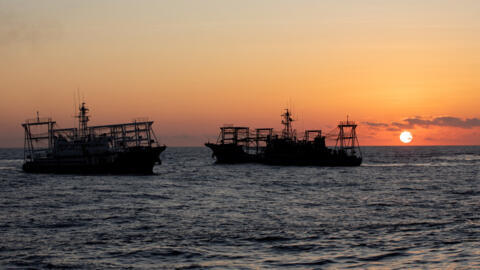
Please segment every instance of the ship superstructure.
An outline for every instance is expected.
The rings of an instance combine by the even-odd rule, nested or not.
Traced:
[[[306,130],[302,138],[298,138],[296,132],[292,124],[294,120],[290,111],[286,109],[284,114],[282,114],[282,122],[283,128],[281,132],[276,132],[271,128],[259,128],[252,131],[247,127],[224,126],[220,128],[220,134],[216,143],[206,143],[205,145],[212,150],[217,163],[235,163],[256,162],[268,164],[285,165],[339,166],[359,166],[363,160],[356,133],[357,123],[348,120],[340,122],[337,127],[336,144],[333,148],[326,147],[326,141],[327,135],[322,134],[322,130]]]
[[[149,174],[153,172],[154,163],[161,163],[159,155],[167,147],[159,145],[152,128],[153,122],[142,119],[128,123],[94,126],[88,126],[89,116],[89,110],[83,102],[79,108],[78,121],[78,128],[57,128],[56,122],[49,118],[40,118],[37,112],[37,118],[27,120],[22,125],[25,131],[24,150],[24,161],[23,170],[27,172],[68,173],[132,173]]]

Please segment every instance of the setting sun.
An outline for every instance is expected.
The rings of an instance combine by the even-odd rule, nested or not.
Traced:
[[[400,135],[400,140],[404,143],[409,143],[411,142],[413,138],[412,134],[408,131],[403,131]]]

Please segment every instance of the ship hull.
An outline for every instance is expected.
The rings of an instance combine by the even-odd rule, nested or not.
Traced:
[[[25,162],[23,166],[24,171],[30,173],[56,173],[101,174],[152,174],[155,163],[160,163],[160,153],[166,149],[166,146],[161,146],[157,147],[133,147],[121,152],[112,152],[92,155],[64,157],[60,158],[43,158]]]
[[[337,155],[325,150],[317,152],[305,151],[291,151],[280,153],[276,151],[273,152],[268,149],[263,154],[249,154],[245,152],[241,146],[230,144],[218,144],[206,143],[205,145],[213,151],[212,156],[216,159],[216,163],[223,164],[252,163],[259,163],[271,165],[292,166],[324,166],[328,167],[345,166],[360,166],[362,162],[362,158],[357,156]]]
[[[222,145],[210,143],[204,144],[213,151],[212,156],[216,159],[216,163],[223,164],[229,164],[244,163],[257,162],[259,158],[255,155],[252,155],[245,152],[241,146],[232,144],[224,144]]]

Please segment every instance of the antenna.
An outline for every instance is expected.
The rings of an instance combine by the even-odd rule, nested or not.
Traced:
[[[78,87],[77,89],[77,96],[76,94],[77,98],[76,96],[77,100],[77,103],[80,108],[80,91]]]
[[[86,107],[84,102],[82,102],[80,109],[79,116],[78,114],[79,121],[79,125],[80,137],[84,137],[89,134],[87,134],[87,123],[89,120],[88,111],[90,110]]]
[[[73,127],[75,127],[76,121],[76,109],[77,111],[76,96],[75,98],[76,94],[74,89],[73,96]]]
[[[304,110],[302,110],[301,115],[302,129],[305,130],[305,121],[304,114]]]
[[[294,133],[292,128],[292,124],[291,123],[295,120],[291,117],[292,115],[288,109],[285,109],[285,113],[281,115],[283,118],[281,123],[284,125],[284,128],[282,132],[282,136],[285,138],[292,138]]]

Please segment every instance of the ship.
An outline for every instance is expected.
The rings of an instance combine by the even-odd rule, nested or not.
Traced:
[[[63,173],[86,174],[152,174],[154,165],[161,164],[160,155],[166,148],[165,144],[160,146],[152,128],[153,122],[146,119],[140,119],[127,123],[93,126],[87,125],[90,118],[89,111],[84,102],[79,107],[79,112],[76,116],[78,120],[78,127],[72,128],[59,128],[55,121],[50,118],[41,118],[38,113],[36,118],[26,120],[22,125],[25,131],[24,148],[24,162],[22,167],[25,172],[32,173]]]
[[[298,138],[292,124],[294,120],[290,111],[287,108],[282,115],[282,122],[283,128],[281,132],[275,132],[273,128],[257,128],[251,131],[249,127],[241,126],[226,125],[220,128],[220,133],[215,144],[208,142],[204,145],[212,150],[212,156],[219,164],[252,163],[260,163],[274,165],[319,166],[360,166],[362,162],[362,153],[358,142],[358,138],[356,132],[357,124],[347,118],[346,122],[341,120],[335,130],[324,135],[320,129],[304,131],[303,137]],[[328,147],[326,144],[326,139],[335,136],[335,147]]]

